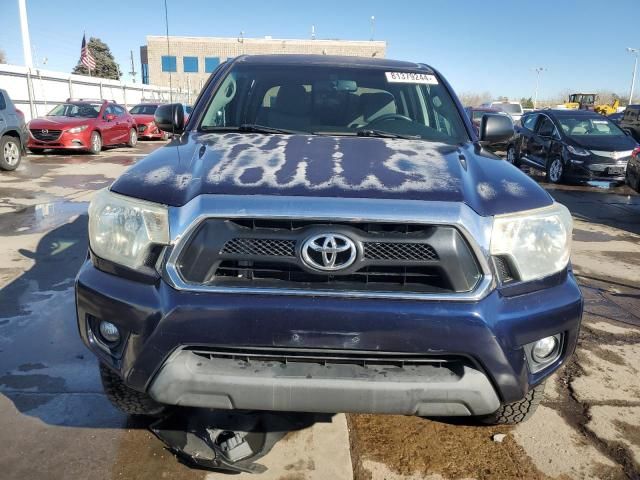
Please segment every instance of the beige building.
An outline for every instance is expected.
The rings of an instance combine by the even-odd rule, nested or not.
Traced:
[[[303,39],[245,38],[187,37],[169,37],[169,51],[166,36],[147,36],[147,45],[141,47],[142,79],[143,83],[168,87],[170,74],[172,86],[184,92],[198,93],[212,71],[223,61],[244,54],[315,54],[378,57],[386,57],[386,41],[354,41]]]

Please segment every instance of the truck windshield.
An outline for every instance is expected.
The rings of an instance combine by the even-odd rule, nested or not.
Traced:
[[[496,104],[493,104],[492,107],[504,112],[511,114],[522,114],[523,112],[521,105],[517,103],[511,104],[513,103],[500,103]]]
[[[252,131],[259,131],[258,126],[264,127],[260,133],[275,133],[276,129],[285,132],[319,135],[383,135],[414,138],[447,143],[457,143],[469,141],[459,112],[447,90],[435,75],[421,71],[386,71],[381,69],[325,66],[276,65],[272,66],[239,64],[233,67],[210,100],[200,127],[202,131],[221,131],[253,127]]]

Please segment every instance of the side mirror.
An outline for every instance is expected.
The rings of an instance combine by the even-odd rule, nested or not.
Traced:
[[[166,105],[162,105],[157,108],[154,115],[154,121],[158,128],[163,131],[175,134],[179,134],[184,131],[185,123],[185,114],[183,104],[168,104]]]
[[[480,123],[479,135],[480,141],[489,144],[499,143],[507,140],[515,135],[514,125],[510,116],[497,114],[488,113],[483,116]]]
[[[106,114],[105,117],[104,117],[107,122],[111,122],[111,121],[115,120],[116,116],[115,114]]]

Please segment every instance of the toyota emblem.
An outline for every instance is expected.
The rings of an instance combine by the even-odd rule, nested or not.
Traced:
[[[303,262],[308,266],[314,269],[322,271],[336,271],[345,269],[352,265],[356,259],[357,255],[357,249],[355,243],[351,239],[344,235],[333,233],[326,233],[313,236],[305,240],[302,246],[301,253]]]

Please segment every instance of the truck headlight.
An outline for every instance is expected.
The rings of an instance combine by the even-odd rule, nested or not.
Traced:
[[[95,193],[89,207],[89,240],[91,249],[96,256],[133,269],[143,267],[147,262],[152,248],[156,245],[165,245],[169,243],[168,210],[165,206],[113,193],[105,189]]]
[[[548,207],[513,214],[499,215],[495,217],[492,231],[490,251],[492,255],[509,257],[520,281],[528,281],[545,277],[558,272],[565,268],[569,262],[571,246],[572,226],[571,214],[566,207],[557,202]]]
[[[74,134],[79,133],[87,129],[88,127],[88,125],[82,125],[80,126],[74,127],[68,130],[68,133]]]

